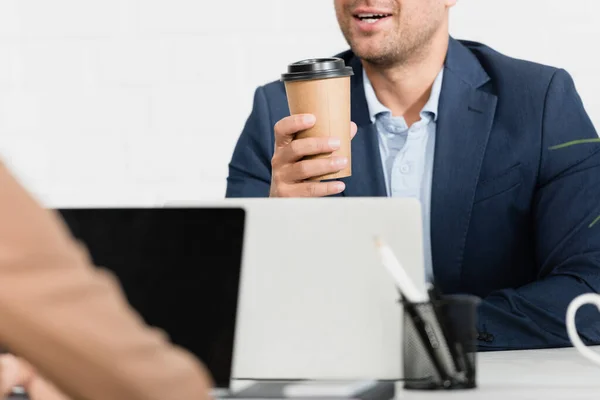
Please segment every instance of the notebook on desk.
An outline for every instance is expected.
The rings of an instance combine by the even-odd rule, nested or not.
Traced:
[[[95,264],[110,270],[117,276],[130,303],[149,325],[156,326],[167,333],[172,342],[188,350],[204,363],[210,372],[218,389],[215,394],[219,395],[230,387],[233,351],[245,226],[245,211],[238,207],[187,207],[183,208],[75,208],[58,210],[74,236],[85,244]]]

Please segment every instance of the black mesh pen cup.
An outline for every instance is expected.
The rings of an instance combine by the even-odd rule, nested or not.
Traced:
[[[477,309],[480,299],[474,296],[456,295],[447,296],[425,303],[408,303],[402,300],[403,314],[403,366],[404,388],[411,390],[447,390],[470,389],[476,387],[477,319]]]

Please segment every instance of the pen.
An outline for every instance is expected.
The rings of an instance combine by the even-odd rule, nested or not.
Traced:
[[[428,294],[424,293],[418,289],[392,251],[382,239],[375,237],[375,243],[383,264],[391,275],[403,296],[408,301],[405,305],[405,310],[409,315],[420,338],[424,345],[426,351],[432,364],[441,380],[444,387],[450,387],[452,378],[444,366],[437,353],[439,351],[447,345],[444,337],[438,337],[433,327],[424,317],[419,309],[419,304],[426,303],[430,301]]]
[[[394,254],[387,244],[380,238],[377,237],[375,239],[375,244],[378,250],[382,263],[391,275],[404,298],[411,303],[420,303],[429,301],[426,294],[420,291],[416,286]]]

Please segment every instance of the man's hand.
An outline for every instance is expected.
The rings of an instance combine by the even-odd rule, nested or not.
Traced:
[[[9,354],[2,354],[0,357],[0,372],[1,394],[3,398],[9,395],[14,387],[19,386],[23,387],[31,400],[70,400],[50,383],[37,374],[33,367],[23,360]]]
[[[274,127],[275,135],[275,148],[272,160],[272,177],[270,191],[270,197],[321,197],[341,193],[345,188],[344,183],[339,181],[323,182],[310,182],[305,180],[315,177],[341,171],[349,161],[346,157],[335,157],[315,159],[302,159],[307,156],[330,153],[340,148],[340,139],[330,138],[304,138],[294,140],[296,133],[310,128],[316,123],[315,116],[308,114],[301,114],[287,117],[279,121]],[[357,129],[356,123],[351,122],[351,138],[355,136]]]

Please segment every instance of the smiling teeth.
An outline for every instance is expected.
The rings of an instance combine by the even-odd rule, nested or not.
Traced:
[[[360,14],[356,16],[362,21],[370,24],[374,24],[375,23],[381,19],[386,17],[389,15],[381,14]]]

